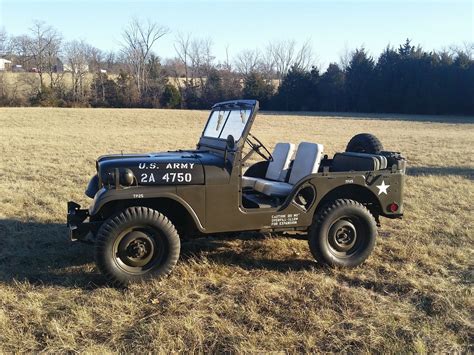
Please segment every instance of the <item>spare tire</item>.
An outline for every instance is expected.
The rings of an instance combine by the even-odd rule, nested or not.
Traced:
[[[374,154],[379,154],[384,149],[382,144],[378,138],[371,134],[367,133],[362,133],[356,135],[351,139],[347,145],[346,152],[354,152]]]

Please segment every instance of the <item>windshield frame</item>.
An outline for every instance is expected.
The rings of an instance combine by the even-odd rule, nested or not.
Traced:
[[[200,137],[197,147],[203,146],[217,149],[224,150],[227,144],[227,137],[221,137],[222,132],[224,131],[227,120],[233,110],[239,111],[242,110],[249,110],[250,112],[247,117],[247,121],[239,139],[235,140],[236,146],[238,148],[242,146],[249,132],[259,108],[258,101],[256,100],[236,100],[234,101],[228,101],[215,104],[212,108]],[[210,123],[212,115],[217,111],[230,111],[225,119],[225,122],[221,129],[218,137],[208,136],[204,135]]]

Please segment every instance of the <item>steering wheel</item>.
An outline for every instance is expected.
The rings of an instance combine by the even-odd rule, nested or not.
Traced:
[[[264,159],[268,161],[273,161],[273,157],[271,153],[270,152],[259,139],[250,133],[248,133],[248,135],[246,139],[246,143],[251,147],[251,151],[243,158],[243,162],[244,162],[255,152],[261,156]]]

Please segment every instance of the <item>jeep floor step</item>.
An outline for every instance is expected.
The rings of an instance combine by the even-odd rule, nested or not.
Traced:
[[[243,197],[243,204],[245,208],[275,208],[279,206],[280,205],[280,201],[278,199],[267,196],[262,194],[256,193],[244,193],[242,197]]]

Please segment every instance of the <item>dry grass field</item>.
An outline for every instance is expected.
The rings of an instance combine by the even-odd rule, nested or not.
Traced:
[[[342,150],[354,134],[367,131],[376,134],[388,149],[403,151],[409,161],[405,198],[405,216],[403,220],[383,220],[375,251],[364,265],[352,270],[322,268],[312,260],[306,241],[283,237],[269,237],[248,233],[238,238],[204,238],[182,244],[182,257],[170,278],[121,290],[108,287],[94,265],[90,246],[68,242],[65,224],[66,202],[72,199],[84,204],[90,203],[83,193],[88,180],[93,173],[95,157],[105,153],[158,151],[194,147],[208,114],[201,111],[13,108],[0,111],[0,353],[25,351],[70,352],[226,351],[235,352],[300,351],[442,352],[473,351],[473,282],[474,120],[466,119],[385,115],[368,117],[261,114],[252,131],[271,147],[278,141],[298,142],[303,140],[323,143],[328,154]]]

